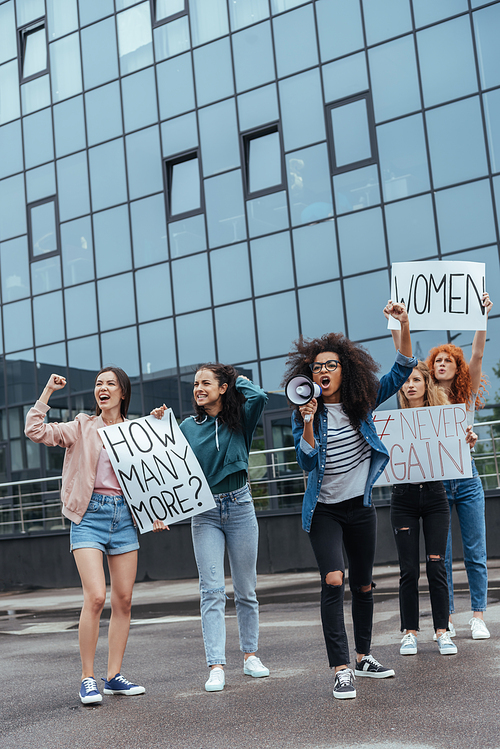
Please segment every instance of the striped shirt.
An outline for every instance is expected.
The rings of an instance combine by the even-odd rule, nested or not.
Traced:
[[[371,455],[371,448],[360,432],[353,428],[347,416],[344,412],[341,404],[325,404],[328,412],[328,427],[325,471],[318,501],[329,504],[338,503],[358,496],[363,495],[368,477]]]

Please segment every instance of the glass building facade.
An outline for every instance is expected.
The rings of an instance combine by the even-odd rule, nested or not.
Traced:
[[[1,277],[0,482],[59,474],[62,454],[30,443],[23,436],[24,417],[53,370],[68,377],[68,388],[51,401],[50,419],[64,420],[93,406],[93,377],[102,365],[120,365],[133,378],[132,416],[142,415],[164,401],[181,417],[191,413],[191,383],[195,364],[209,360],[231,362],[270,392],[278,389],[290,344],[298,335],[315,336],[335,329],[364,344],[385,371],[395,355],[381,310],[389,296],[391,262],[428,259],[486,261],[488,288],[494,301],[484,367],[490,379],[489,405],[497,403],[498,382],[493,369],[499,361],[500,71],[500,3],[477,0],[71,0],[0,0],[0,271]],[[283,394],[272,393],[256,445],[270,447],[290,444],[289,416]],[[431,346],[449,338],[470,352],[472,334],[456,331],[414,333],[415,352],[423,359]]]

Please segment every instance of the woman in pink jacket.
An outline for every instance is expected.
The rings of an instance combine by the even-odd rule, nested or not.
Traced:
[[[84,601],[79,624],[79,641],[82,666],[82,680],[79,696],[83,704],[93,704],[103,701],[94,676],[94,661],[99,631],[99,624],[106,597],[106,586],[103,565],[103,554],[107,555],[111,586],[111,613],[108,638],[108,668],[104,686],[104,694],[134,695],[144,693],[145,689],[125,679],[120,672],[129,632],[132,592],[137,570],[138,543],[137,531],[97,429],[125,421],[130,400],[131,390],[130,380],[124,371],[118,368],[108,367],[98,373],[95,383],[96,415],[78,414],[74,420],[66,423],[46,423],[44,419],[49,410],[48,401],[53,392],[64,388],[66,381],[64,377],[52,374],[35,406],[27,413],[25,433],[32,441],[66,448],[61,489],[64,516],[71,520],[70,545],[82,583]]]

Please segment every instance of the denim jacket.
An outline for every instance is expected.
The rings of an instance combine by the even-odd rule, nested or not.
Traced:
[[[300,467],[308,473],[307,488],[304,496],[302,508],[302,525],[304,530],[309,532],[313,515],[320,492],[324,474],[325,467],[327,440],[327,409],[324,407],[319,417],[319,429],[314,425],[315,446],[311,447],[303,438],[303,425],[299,422],[295,411],[292,416],[292,426],[297,459]],[[382,472],[389,459],[387,449],[377,435],[371,412],[360,425],[360,432],[371,447],[371,457],[368,477],[365,489],[363,503],[366,507],[371,505],[372,487]],[[398,351],[395,362],[390,372],[383,376],[380,381],[375,408],[397,392],[410,375],[413,368],[417,366],[417,361],[414,357],[408,358]]]

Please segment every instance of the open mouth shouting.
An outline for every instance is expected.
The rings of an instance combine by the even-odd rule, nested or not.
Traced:
[[[320,380],[320,385],[323,391],[329,388],[331,381],[329,376],[325,375],[323,375]]]

